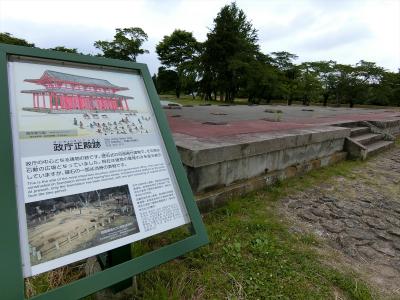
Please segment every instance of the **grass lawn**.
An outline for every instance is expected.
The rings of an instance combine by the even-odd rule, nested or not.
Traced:
[[[365,283],[359,280],[356,274],[345,270],[338,271],[324,264],[321,255],[317,254],[316,249],[321,241],[310,235],[290,232],[286,223],[277,215],[275,207],[280,198],[288,194],[325,181],[334,175],[347,176],[351,168],[360,163],[346,161],[336,166],[314,171],[302,177],[286,180],[273,187],[232,200],[228,205],[205,215],[204,219],[210,239],[210,244],[155,269],[137,276],[138,291],[134,299],[335,299],[335,295],[351,299],[373,299],[372,293]],[[153,247],[177,238],[177,233],[136,244],[135,252],[147,251]]]

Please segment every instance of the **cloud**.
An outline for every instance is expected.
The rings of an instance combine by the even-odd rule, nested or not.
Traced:
[[[283,22],[277,23],[276,22],[260,27],[258,31],[259,35],[259,39],[265,42],[270,40],[281,39],[295,36],[299,32],[307,30],[318,22],[318,18],[316,14],[308,13],[304,12],[296,15],[291,19],[287,22]]]
[[[346,25],[338,29],[321,32],[306,39],[299,43],[299,48],[310,51],[323,51],[328,49],[332,49],[346,45],[351,44],[357,45],[361,40],[367,39],[372,37],[371,33],[366,26],[361,24],[349,26]]]
[[[361,59],[385,63],[384,67],[395,70],[400,66],[400,0],[382,0],[378,1],[360,0],[281,0],[277,1],[237,0],[237,4],[245,13],[259,33],[259,41],[262,51],[266,53],[284,50],[299,55],[299,61],[311,58],[332,59],[346,63],[351,58],[356,62]],[[149,40],[144,46],[151,54],[139,56],[138,61],[149,63],[150,72],[155,73],[159,65],[154,48],[164,35],[168,35],[177,28],[192,32],[199,41],[205,41],[208,30],[213,26],[213,20],[222,6],[229,4],[232,0],[166,0],[162,1],[152,0],[147,1],[137,0],[131,1],[59,0],[55,3],[48,1],[14,1],[0,0],[0,31],[6,31],[35,43],[40,47],[48,48],[60,45],[77,49],[83,52],[96,53],[93,43],[97,40],[111,40],[117,27],[141,27],[149,35]]]
[[[35,43],[36,46],[43,48],[50,48],[61,45],[70,48],[78,48],[79,51],[86,53],[95,53],[97,52],[93,45],[94,41],[101,39],[112,39],[114,32],[113,30],[107,30],[94,27],[57,24],[52,25],[29,21],[9,20],[7,23],[0,27],[0,31],[4,31],[12,33],[14,36],[26,39],[27,41]]]

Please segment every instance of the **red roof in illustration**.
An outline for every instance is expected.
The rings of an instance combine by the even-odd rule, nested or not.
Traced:
[[[112,89],[116,91],[119,90],[119,91],[124,90],[128,90],[128,87],[122,87],[115,85],[111,83],[107,80],[94,78],[83,76],[64,73],[50,70],[46,70],[43,74],[39,79],[26,79],[23,81],[39,84],[41,85],[45,83],[54,82],[58,82],[74,84],[78,84],[88,86],[98,87]]]
[[[108,80],[64,73],[50,70],[46,70],[39,79],[26,79],[23,81],[37,84],[44,87],[40,89],[22,90],[19,92],[33,95],[33,110],[36,111],[42,110],[46,111],[61,110],[67,111],[86,110],[109,111],[124,110],[129,110],[127,99],[133,99],[133,97],[117,94],[117,91],[130,90],[126,87],[123,87],[112,84]]]

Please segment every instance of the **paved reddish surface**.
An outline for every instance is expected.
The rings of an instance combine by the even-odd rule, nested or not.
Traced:
[[[168,116],[168,121],[172,131],[176,133],[180,133],[201,138],[225,136],[241,134],[267,132],[306,128],[332,124],[349,121],[376,120],[383,120],[392,119],[396,117],[400,117],[399,113],[394,117],[393,112],[370,112],[363,114],[354,114],[338,115],[334,117],[300,118],[292,118],[289,120],[278,122],[259,120],[231,121],[226,124],[218,125],[204,124],[202,122],[186,119],[183,117],[176,117]]]
[[[271,122],[262,120],[246,121],[236,121],[223,125],[209,125],[194,121],[169,117],[168,120],[170,127],[173,132],[185,134],[201,138],[224,136],[240,134],[275,131],[284,130],[304,128],[312,126],[315,127],[315,125],[286,122]]]

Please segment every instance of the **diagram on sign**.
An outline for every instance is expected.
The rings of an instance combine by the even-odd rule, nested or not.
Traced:
[[[152,129],[150,125],[151,116],[146,112],[135,109],[135,98],[120,92],[129,91],[128,87],[120,86],[112,83],[108,80],[61,72],[49,69],[44,71],[38,78],[23,79],[27,87],[34,84],[41,87],[34,89],[24,89],[19,92],[23,94],[32,94],[32,100],[29,104],[25,102],[21,108],[23,112],[21,116],[30,121],[21,120],[21,136],[27,138],[33,137],[66,136],[87,136],[100,135],[109,136],[122,134],[126,135],[150,133]],[[50,131],[48,127],[49,123],[53,125]]]

